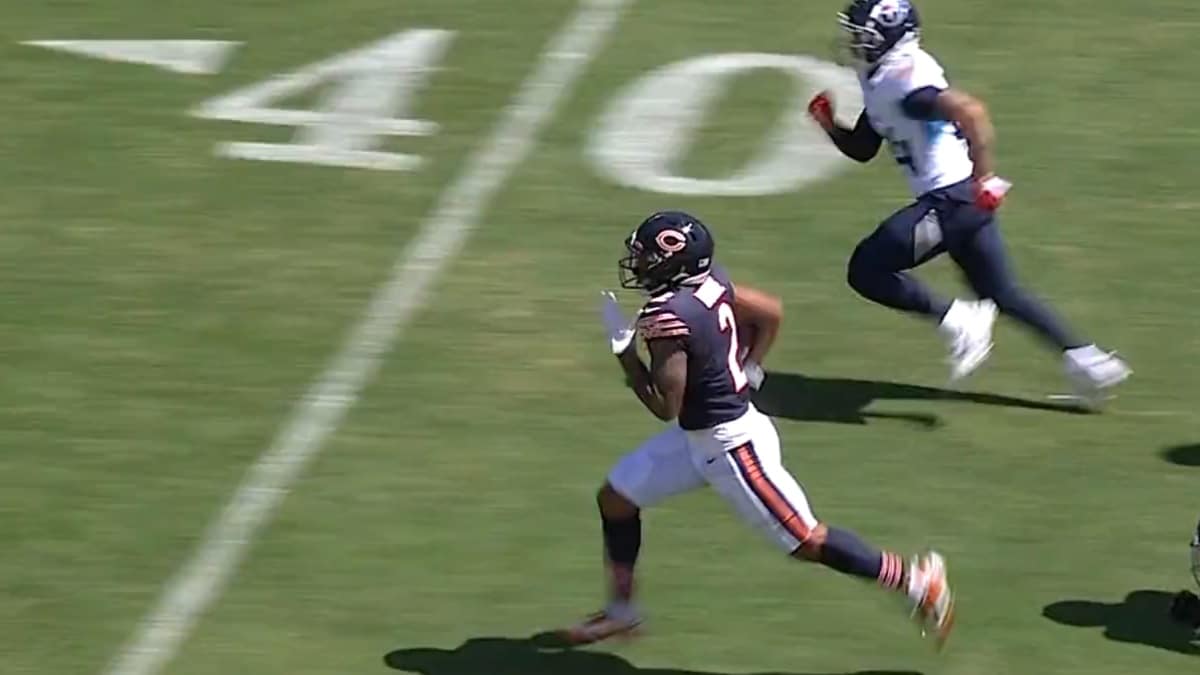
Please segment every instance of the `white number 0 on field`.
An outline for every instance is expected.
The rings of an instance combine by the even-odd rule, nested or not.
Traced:
[[[428,29],[405,30],[369,45],[206,101],[192,113],[206,119],[299,127],[291,143],[231,142],[218,145],[218,154],[232,158],[307,163],[331,166],[384,170],[412,170],[422,161],[417,156],[378,150],[384,136],[425,136],[437,133],[437,124],[408,117],[415,95],[443,55],[453,36],[451,31]],[[272,104],[320,85],[328,85],[319,110],[301,110],[272,107]]]
[[[807,100],[817,90],[828,89],[850,110],[861,106],[861,92],[853,70],[806,56],[763,53],[721,53],[692,58],[655,69],[632,84],[614,100],[589,138],[588,155],[601,174],[620,184],[654,192],[683,195],[748,196],[784,193],[831,174],[845,162],[807,115]],[[789,75],[793,86],[783,93],[790,101],[770,134],[764,139],[756,156],[731,176],[714,179],[700,179],[676,175],[671,167],[683,158],[707,112],[732,77],[757,69],[774,69]]]

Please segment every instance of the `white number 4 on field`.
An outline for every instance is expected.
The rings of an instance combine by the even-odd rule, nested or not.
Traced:
[[[379,150],[384,136],[431,136],[439,129],[434,122],[410,118],[414,97],[441,59],[455,33],[450,31],[430,29],[405,30],[369,45],[203,102],[192,114],[207,119],[298,127],[290,143],[228,142],[217,145],[217,154],[232,158],[382,170],[411,170],[421,163],[420,156]],[[320,85],[326,86],[317,110],[290,109],[271,106]]]

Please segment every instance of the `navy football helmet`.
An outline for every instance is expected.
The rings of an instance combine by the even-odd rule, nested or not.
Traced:
[[[713,237],[707,227],[698,219],[686,213],[675,211],[666,211],[653,214],[641,223],[625,241],[627,254],[619,260],[620,280],[622,288],[639,289],[651,295],[659,294],[703,279],[711,267],[715,245]]]
[[[885,54],[899,44],[919,38],[920,20],[916,9],[909,0],[852,0],[843,12],[838,15],[839,23],[846,36],[848,50],[857,61],[870,65],[877,63]]]

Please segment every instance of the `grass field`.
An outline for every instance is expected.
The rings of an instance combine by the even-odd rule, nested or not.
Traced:
[[[964,675],[1011,673],[1153,675],[1195,668],[1200,647],[1164,622],[1167,596],[1187,584],[1186,542],[1197,513],[1196,445],[1200,443],[1200,287],[1196,283],[1200,208],[1189,176],[1200,148],[1194,81],[1194,2],[1163,0],[1144,13],[1123,2],[925,0],[926,44],[949,65],[951,78],[990,102],[1000,134],[1000,169],[1017,184],[1003,220],[1022,277],[1076,324],[1128,358],[1137,373],[1105,415],[1073,415],[1033,406],[1061,388],[1058,359],[1009,323],[1001,326],[993,359],[968,386],[973,395],[945,392],[940,346],[928,327],[860,301],[844,283],[844,263],[857,240],[908,197],[891,160],[849,167],[793,190],[739,197],[669,195],[613,184],[584,152],[599,117],[630,83],[657,67],[708,54],[746,51],[827,57],[837,3],[752,0],[705,5],[679,0],[634,0],[597,50],[483,212],[465,248],[449,262],[371,379],[247,551],[245,562],[160,671],[171,675],[413,673],[428,675],[841,674],[869,670]],[[26,3],[3,1],[0,90],[5,126],[0,142],[0,351],[0,647],[4,673],[104,673],[340,345],[446,188],[465,171],[576,6],[572,0],[487,0]],[[823,517],[904,552],[932,545],[947,554],[960,596],[960,625],[946,652],[935,656],[889,597],[823,570],[785,561],[707,493],[686,496],[647,516],[643,590],[653,624],[643,641],[570,653],[539,651],[525,638],[594,609],[600,599],[599,544],[592,494],[612,461],[658,427],[621,385],[594,314],[596,290],[614,285],[621,238],[649,211],[669,206],[691,210],[713,226],[733,276],[782,295],[789,311],[766,391],[779,412],[786,459]],[[188,113],[205,100],[415,27],[455,31],[434,73],[409,102],[412,115],[439,124],[435,135],[384,139],[378,150],[423,156],[416,171],[387,171],[230,159],[213,152],[221,141],[289,142],[295,128],[200,119]],[[765,69],[740,75],[712,106],[673,172],[702,179],[729,176],[759,151],[765,133],[793,102],[786,76]],[[242,42],[221,72],[202,78],[20,46],[25,39],[222,39]],[[941,261],[923,274],[949,292],[959,286]],[[313,108],[316,88],[288,103]]]

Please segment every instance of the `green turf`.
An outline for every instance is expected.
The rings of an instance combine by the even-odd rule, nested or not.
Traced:
[[[1166,447],[1200,443],[1196,259],[1200,252],[1189,174],[1200,140],[1193,116],[1191,3],[1175,0],[1136,15],[1121,2],[926,0],[927,41],[958,83],[988,99],[1000,130],[1000,170],[1018,184],[1003,219],[1022,277],[1076,324],[1127,356],[1138,373],[1103,417],[1034,410],[1005,400],[934,400],[929,391],[886,384],[944,385],[939,346],[929,328],[856,299],[844,283],[844,262],[858,238],[906,198],[900,173],[885,158],[785,196],[683,199],[617,187],[601,178],[582,153],[590,130],[613,96],[644,71],[706,52],[754,51],[826,55],[836,3],[749,0],[698,7],[682,0],[640,0],[506,188],[329,446],[298,484],[229,589],[166,671],[169,675],[387,673],[384,654],[404,649],[394,663],[428,675],[826,674],[875,669],[965,675],[1006,673],[1155,674],[1196,667],[1184,639],[1161,624],[1162,596],[1186,584],[1185,542],[1197,511],[1195,470],[1163,461]],[[383,2],[19,3],[4,4],[0,191],[3,381],[0,387],[0,646],[6,674],[98,672],[118,648],[343,336],[443,186],[456,174],[574,6],[569,0]],[[640,643],[571,654],[539,653],[522,638],[595,608],[600,587],[598,529],[590,496],[611,462],[658,426],[622,387],[594,316],[594,292],[613,283],[620,238],[649,209],[686,207],[713,225],[733,276],[783,295],[789,311],[767,394],[780,401],[785,457],[823,517],[904,552],[932,544],[947,554],[960,593],[961,623],[946,654],[931,655],[890,597],[825,571],[784,561],[709,494],[688,495],[647,516],[643,574],[652,631]],[[291,129],[197,120],[184,113],[202,100],[412,26],[457,30],[442,67],[416,100],[418,114],[443,125],[436,137],[387,141],[430,160],[420,172],[394,173],[222,160],[211,153],[218,140],[285,140]],[[784,102],[782,78],[766,73],[741,79],[713,109],[679,169],[697,177],[724,175],[751,155]],[[222,74],[202,79],[18,47],[19,39],[102,38],[221,38],[245,42]],[[1004,324],[993,359],[969,388],[1035,402],[1060,387],[1057,360],[1024,333]],[[1082,600],[1095,627],[1070,627],[1042,616],[1047,605]],[[958,281],[941,261],[925,275],[949,291]],[[787,372],[821,378],[799,399]]]

